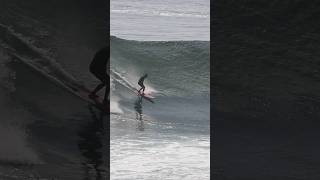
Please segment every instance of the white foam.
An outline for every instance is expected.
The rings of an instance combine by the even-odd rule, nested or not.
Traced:
[[[131,139],[127,137],[124,137],[120,139],[111,139],[111,147],[110,151],[111,155],[111,179],[164,179],[184,179],[188,180],[201,179],[201,180],[210,179],[210,147],[208,138],[204,138],[201,140],[187,137],[183,140],[148,139],[146,137],[138,139]]]
[[[110,101],[110,112],[113,113],[118,113],[122,114],[123,112],[124,111],[120,108],[118,100],[119,99],[115,96],[113,96]]]
[[[115,89],[115,86],[113,82],[114,80],[112,77],[110,80],[110,90],[111,88],[109,99],[110,97],[110,112],[113,113],[121,113],[122,115],[123,111],[120,107],[119,104],[119,98],[113,93]]]

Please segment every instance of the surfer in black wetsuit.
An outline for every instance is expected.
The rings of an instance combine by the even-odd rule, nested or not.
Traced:
[[[142,90],[143,91],[142,95],[143,93],[144,95],[145,87],[143,83],[145,79],[146,77],[147,79],[148,74],[146,74],[140,78],[138,82],[138,85],[142,86],[141,87],[139,91],[138,91],[140,95],[140,91]]]
[[[101,82],[101,83],[97,85],[95,89],[89,94],[89,97],[94,99],[98,97],[96,94],[97,92],[103,88],[107,84],[109,77],[109,72],[106,71],[110,69],[106,67],[110,65],[109,60],[110,50],[108,46],[99,50],[95,55],[90,65],[90,72],[96,76]],[[107,103],[107,99],[109,94],[109,88],[106,88],[106,90],[104,98],[104,103]]]

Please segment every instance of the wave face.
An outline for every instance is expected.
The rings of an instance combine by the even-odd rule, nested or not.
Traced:
[[[67,1],[48,1],[32,0],[27,2],[15,0],[5,0],[1,2],[0,13],[0,123],[0,179],[91,179],[101,176],[105,173],[106,166],[103,159],[106,152],[101,150],[105,132],[100,129],[102,120],[88,104],[67,91],[65,87],[74,88],[84,85],[93,86],[96,82],[94,77],[90,75],[88,67],[95,52],[105,44],[107,30],[105,23],[105,1],[89,1],[83,0],[77,1],[73,0]]]
[[[145,73],[148,73],[150,81],[153,87],[163,95],[170,96],[189,96],[209,93],[209,50],[209,42],[201,41],[171,41],[167,42],[155,41],[148,42],[130,41],[112,37],[111,40],[111,70],[114,75],[124,76],[128,82],[133,83],[130,85],[136,84],[138,79]]]
[[[163,41],[149,41],[151,42],[132,41],[111,37],[111,77],[112,97],[118,99],[121,95],[125,100],[127,94],[132,94],[131,90],[139,89],[137,82],[142,75],[147,73],[148,77],[145,83],[146,85],[146,92],[164,99],[167,99],[166,103],[174,102],[178,98],[184,100],[193,99],[193,102],[205,102],[209,95],[210,86],[209,73],[209,42],[201,41],[172,41],[167,42]]]
[[[133,41],[111,37],[111,108],[113,113],[111,117],[111,178],[118,179],[125,178],[142,179],[169,179],[192,179],[196,178],[209,179],[209,144],[210,140],[209,135],[210,122],[209,109],[209,42],[203,41]],[[139,88],[137,82],[144,73],[148,74],[145,84],[147,93],[154,97],[154,103],[139,99],[135,91]],[[170,178],[166,175],[170,171]],[[152,159],[151,163],[148,159]]]

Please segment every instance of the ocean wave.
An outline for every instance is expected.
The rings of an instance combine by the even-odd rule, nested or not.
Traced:
[[[140,76],[142,76],[145,72],[149,74],[146,84],[153,93],[159,93],[168,96],[174,95],[175,96],[196,95],[201,93],[205,94],[209,92],[209,55],[209,41],[203,41],[135,41],[120,39],[116,37],[111,37],[111,76],[124,86],[131,89],[138,88],[137,82]]]

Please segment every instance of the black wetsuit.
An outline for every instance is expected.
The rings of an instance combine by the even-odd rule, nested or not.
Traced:
[[[139,94],[142,89],[144,93],[145,87],[143,83],[146,77],[147,76],[144,76],[140,78],[138,82],[138,85],[142,86],[141,87],[141,89],[137,92],[139,92]]]
[[[96,76],[100,81],[105,83],[107,76],[108,76],[107,71],[107,63],[109,59],[109,51],[110,51],[108,47],[104,47],[96,53],[90,65],[90,72]]]
[[[95,55],[91,63],[90,64],[90,72],[96,76],[101,82],[91,93],[89,96],[89,97],[93,98],[97,97],[96,93],[100,90],[106,85],[108,84],[109,76],[107,72],[107,64],[109,60],[110,52],[110,51],[109,47],[105,47],[101,49],[100,49]],[[106,103],[107,97],[109,94],[109,89],[107,86],[106,90],[104,100]]]

